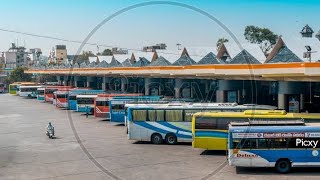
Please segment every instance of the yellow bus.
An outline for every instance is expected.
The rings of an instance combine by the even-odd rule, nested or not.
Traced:
[[[18,90],[19,86],[23,85],[22,86],[36,85],[36,83],[32,82],[15,82],[9,85],[9,93],[15,95],[16,95],[19,89]]]
[[[259,122],[263,121],[264,123],[269,122],[273,124],[282,120],[290,122],[290,120],[299,120],[303,119],[305,123],[313,123],[320,122],[320,114],[304,113],[288,113],[283,110],[247,110],[243,112],[202,112],[194,114],[192,120],[192,147],[197,148],[209,150],[227,150],[228,123],[233,122],[245,122],[254,121]]]

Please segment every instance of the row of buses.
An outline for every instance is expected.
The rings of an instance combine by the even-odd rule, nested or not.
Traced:
[[[48,86],[46,87],[37,87],[36,96],[39,101],[50,102],[58,108],[65,108],[75,111],[94,115],[94,116],[108,119],[112,122],[120,123],[125,125],[127,129],[127,135],[129,140],[145,141],[150,141],[154,144],[160,144],[164,143],[172,145],[182,142],[191,142],[193,148],[198,148],[206,150],[223,150],[228,152],[228,158],[229,164],[238,167],[275,167],[278,172],[285,173],[289,172],[291,167],[306,166],[320,166],[320,155],[318,151],[320,147],[320,123],[320,114],[298,113],[289,113],[283,110],[277,110],[277,107],[266,105],[246,104],[240,105],[236,103],[212,103],[178,102],[176,100],[164,99],[159,96],[145,96],[137,94],[107,93],[101,90],[82,89],[63,86]],[[21,86],[18,94],[22,93],[23,86]]]

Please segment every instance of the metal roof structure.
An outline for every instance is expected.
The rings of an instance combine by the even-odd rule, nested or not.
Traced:
[[[170,66],[171,64],[168,60],[161,56],[159,57],[155,60],[148,65],[150,66]]]
[[[131,62],[131,60],[129,58],[127,59],[121,63],[123,67],[132,67],[133,65]]]
[[[259,61],[254,57],[246,50],[245,49],[243,50],[233,58],[231,60],[229,63],[230,64],[261,64],[261,62]]]
[[[224,61],[221,60],[216,57],[216,55],[211,52],[209,53],[198,62],[197,64],[225,64]]]
[[[135,67],[140,67],[147,66],[151,63],[146,59],[147,58],[141,57],[139,59],[139,61],[138,61],[131,66]]]
[[[122,65],[120,62],[113,57],[112,58],[112,59],[109,65],[111,67],[121,67]]]
[[[172,65],[176,66],[180,66],[191,65],[196,64],[196,63],[193,59],[188,56],[188,54],[182,54],[180,58],[173,63]]]

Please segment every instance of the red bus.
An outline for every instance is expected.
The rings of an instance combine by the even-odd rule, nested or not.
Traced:
[[[98,94],[96,98],[94,100],[94,116],[97,117],[110,118],[109,99],[113,97],[126,96],[143,96],[143,94]]]
[[[90,88],[63,88],[65,89],[60,89],[54,92],[53,99],[53,103],[56,107],[63,108],[68,108],[68,100],[69,92],[73,90],[90,90]]]
[[[73,87],[69,86],[47,86],[44,91],[44,96],[45,102],[53,102],[54,97],[53,94],[55,91],[62,90],[70,89]]]

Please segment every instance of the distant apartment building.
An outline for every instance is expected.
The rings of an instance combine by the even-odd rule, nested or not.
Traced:
[[[18,67],[27,66],[28,64],[27,57],[28,53],[26,52],[26,48],[21,46],[19,47],[14,44],[16,43],[12,43],[12,44],[8,51],[4,52],[4,59],[6,68],[14,68]]]
[[[146,52],[155,52],[157,50],[165,50],[167,47],[168,46],[164,43],[159,43],[161,44],[157,44],[152,46],[147,46],[143,47],[143,51]]]
[[[40,48],[33,48],[29,50],[28,55],[28,60],[29,64],[39,64],[39,63],[41,60],[42,52]]]
[[[67,58],[67,52],[66,45],[56,45],[55,52],[55,59],[57,64],[61,64],[66,62]]]

